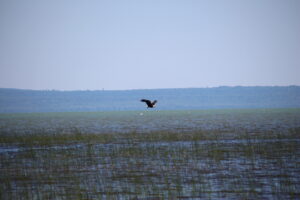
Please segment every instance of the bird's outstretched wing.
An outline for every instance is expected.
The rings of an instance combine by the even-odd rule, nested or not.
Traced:
[[[153,105],[152,104],[150,100],[145,99],[141,99],[141,102],[145,102],[149,107]]]
[[[157,100],[154,100],[152,103],[153,107],[157,102]]]

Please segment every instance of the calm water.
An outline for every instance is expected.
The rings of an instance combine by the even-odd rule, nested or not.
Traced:
[[[252,110],[217,110],[195,111],[163,111],[147,110],[142,112],[138,111],[106,112],[74,113],[45,113],[23,114],[4,114],[0,115],[0,129],[1,133],[29,133],[36,132],[59,133],[79,131],[85,133],[110,133],[115,132],[124,133],[133,131],[140,132],[163,131],[179,131],[210,130],[232,131],[236,130],[241,131],[268,131],[272,130],[279,131],[286,131],[292,128],[296,128],[300,126],[300,109],[254,109]]]
[[[140,142],[134,138],[130,141],[116,141],[112,143],[76,143],[43,145],[9,144],[0,144],[0,199],[300,199],[300,109],[261,109],[259,110],[223,110],[201,111],[167,111],[77,113],[19,114],[0,115],[0,124],[2,137],[8,134],[52,134],[80,132],[85,133],[116,133],[125,134],[130,132],[159,134],[164,131],[184,134],[204,130],[208,133],[212,132],[216,134],[214,138],[185,141],[170,141]],[[238,137],[243,134],[248,137]]]

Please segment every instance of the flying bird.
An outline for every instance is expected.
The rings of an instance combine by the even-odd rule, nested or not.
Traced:
[[[145,99],[141,99],[141,102],[145,102],[146,103],[148,107],[146,108],[154,108],[156,103],[157,103],[157,100],[155,100],[152,102],[149,100]]]

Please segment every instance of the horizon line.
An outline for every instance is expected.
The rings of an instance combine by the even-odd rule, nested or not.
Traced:
[[[222,88],[226,87],[229,88],[246,87],[244,88],[255,87],[300,87],[300,85],[254,85],[250,86],[237,85],[233,86],[225,85],[221,85],[219,86],[215,86],[199,87],[195,87],[169,88],[147,88],[129,89],[104,89],[106,88],[98,89],[77,89],[71,90],[53,89],[35,89],[17,88],[10,88],[0,87],[1,90],[18,90],[37,91],[50,91],[65,92],[86,91],[84,92],[90,91],[88,92],[99,91],[128,91],[147,90],[158,90],[183,89],[205,89]]]

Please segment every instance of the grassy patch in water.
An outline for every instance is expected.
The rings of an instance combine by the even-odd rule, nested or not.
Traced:
[[[282,139],[276,139],[277,135],[273,134],[275,140],[250,140],[248,135],[246,139],[226,140],[228,133],[214,132],[202,132],[187,133],[165,132],[116,134],[84,134],[80,133],[55,135],[31,135],[31,139],[24,137],[11,139],[12,144],[16,142],[27,144],[15,152],[0,153],[2,175],[0,175],[0,199],[17,199],[22,196],[26,199],[127,199],[157,198],[166,199],[189,198],[220,199],[224,198],[235,199],[272,199],[282,197],[287,200],[299,196],[299,179],[297,175],[299,167],[299,157],[300,152],[298,140],[286,141]],[[81,145],[72,145],[77,142]]]
[[[52,134],[48,133],[38,132],[26,134],[0,134],[0,144],[14,144],[28,146],[38,146],[42,146],[62,144],[83,143],[99,143],[103,144],[110,143],[124,143],[147,142],[165,142],[188,141],[218,140],[230,140],[237,139],[242,140],[265,139],[300,139],[300,128],[295,128],[290,130],[287,132],[283,132],[269,131],[262,133],[257,133],[237,132],[237,133],[219,130],[202,130],[186,132],[168,131],[156,131],[145,133],[132,132],[126,133],[82,133],[78,130],[68,133],[58,133]]]

